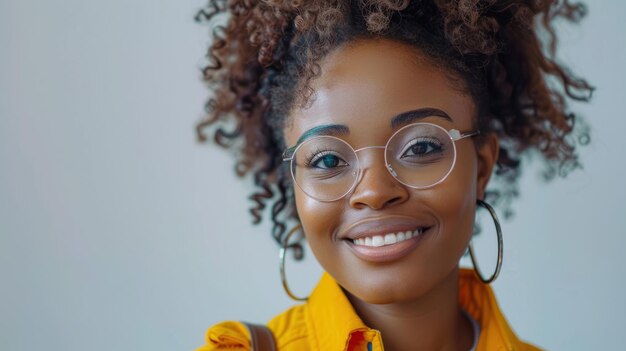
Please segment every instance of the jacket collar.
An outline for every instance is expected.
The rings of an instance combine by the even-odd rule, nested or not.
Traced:
[[[307,302],[309,313],[311,317],[309,321],[312,325],[309,329],[313,331],[314,337],[313,341],[318,343],[314,349],[319,350],[346,350],[349,340],[353,333],[370,329],[362,321],[355,311],[351,304],[340,287],[328,272],[324,272],[319,283],[310,296]]]
[[[317,286],[309,298],[307,305],[310,317],[307,322],[308,326],[312,331],[316,348],[320,350],[347,350],[350,339],[357,334],[360,338],[364,333],[371,336],[379,332],[366,326],[356,313],[354,309],[339,285],[326,271]],[[507,323],[499,308],[491,287],[479,281],[472,270],[466,269],[460,269],[459,282],[459,302],[462,308],[466,311],[479,323],[481,332],[476,350],[487,350],[498,349],[513,350],[522,344]]]
[[[499,307],[494,293],[491,287],[481,282],[476,276],[473,270],[467,269],[461,269],[459,279],[459,302],[461,307],[466,311],[480,324],[481,330],[481,334],[476,350],[490,350],[494,349],[515,350],[522,348],[524,344],[516,335],[509,325]]]

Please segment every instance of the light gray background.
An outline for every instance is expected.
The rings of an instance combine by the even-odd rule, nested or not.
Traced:
[[[171,1],[0,0],[0,350],[190,350],[201,345],[206,327],[222,319],[241,319],[262,322],[292,304],[282,292],[277,272],[277,249],[269,237],[269,225],[251,226],[246,197],[252,186],[233,177],[231,159],[222,151],[195,143],[194,124],[201,116],[206,92],[198,77],[209,29],[191,21],[202,0]],[[593,127],[592,144],[582,151],[585,170],[547,185],[540,182],[537,168],[527,167],[521,183],[522,195],[515,204],[516,218],[505,224],[505,266],[494,288],[508,320],[520,336],[550,350],[620,350],[626,323],[624,254],[626,217],[624,178],[626,171],[624,151],[626,32],[623,21],[626,3],[615,1],[592,1],[590,15],[580,28],[565,26],[561,57],[599,88],[592,105],[580,107]],[[293,289],[303,293],[314,285],[320,272],[311,258],[307,263],[289,266]]]

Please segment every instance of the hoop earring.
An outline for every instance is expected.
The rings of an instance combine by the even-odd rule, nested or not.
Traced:
[[[308,300],[308,297],[299,297],[292,293],[288,285],[286,276],[285,265],[285,260],[286,252],[289,247],[289,240],[293,234],[299,231],[302,231],[302,225],[298,224],[293,228],[289,231],[284,240],[279,252],[279,267],[282,284],[285,291],[288,296],[292,299],[296,301],[304,301]]]
[[[487,209],[493,219],[496,230],[498,242],[498,255],[496,268],[493,274],[488,278],[484,278],[476,260],[471,240],[469,244],[469,251],[474,270],[479,279],[485,284],[489,284],[496,280],[500,272],[503,260],[503,241],[501,227],[496,213],[492,206],[491,206],[483,200],[477,199],[477,205]]]

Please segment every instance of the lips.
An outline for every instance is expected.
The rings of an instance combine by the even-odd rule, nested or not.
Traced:
[[[386,216],[384,217],[371,217],[354,223],[343,230],[339,231],[338,238],[345,242],[355,255],[364,260],[372,262],[387,262],[397,260],[407,255],[414,250],[434,225],[432,221],[403,216]]]

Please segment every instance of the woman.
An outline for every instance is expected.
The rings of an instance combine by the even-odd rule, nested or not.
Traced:
[[[574,127],[577,118],[566,107],[566,98],[587,101],[593,88],[552,59],[556,45],[552,24],[559,16],[576,22],[584,13],[584,7],[565,2],[537,1],[354,0],[350,1],[212,1],[208,9],[198,14],[198,19],[210,21],[227,13],[226,25],[216,27],[204,76],[213,94],[207,105],[208,117],[197,126],[203,141],[210,126],[216,143],[237,151],[239,176],[252,173],[259,191],[252,195],[255,205],[251,212],[258,223],[270,202],[274,237],[284,249],[292,249],[298,259],[303,251],[296,238],[303,237],[326,272],[306,302],[277,315],[268,323],[278,350],[384,350],[426,350],[534,350],[538,348],[519,340],[507,323],[488,284],[497,277],[502,260],[502,239],[498,219],[489,203],[505,206],[515,193],[522,155],[538,150],[550,172],[563,174],[578,165]],[[485,207],[493,217],[499,242],[498,266],[488,275],[459,268],[459,259],[467,251],[474,229],[474,218],[478,207]],[[204,350],[234,349],[249,350],[252,341],[247,327],[239,322],[222,322],[209,329]],[[501,186],[486,190],[493,173]],[[548,37],[546,55],[539,34]]]

